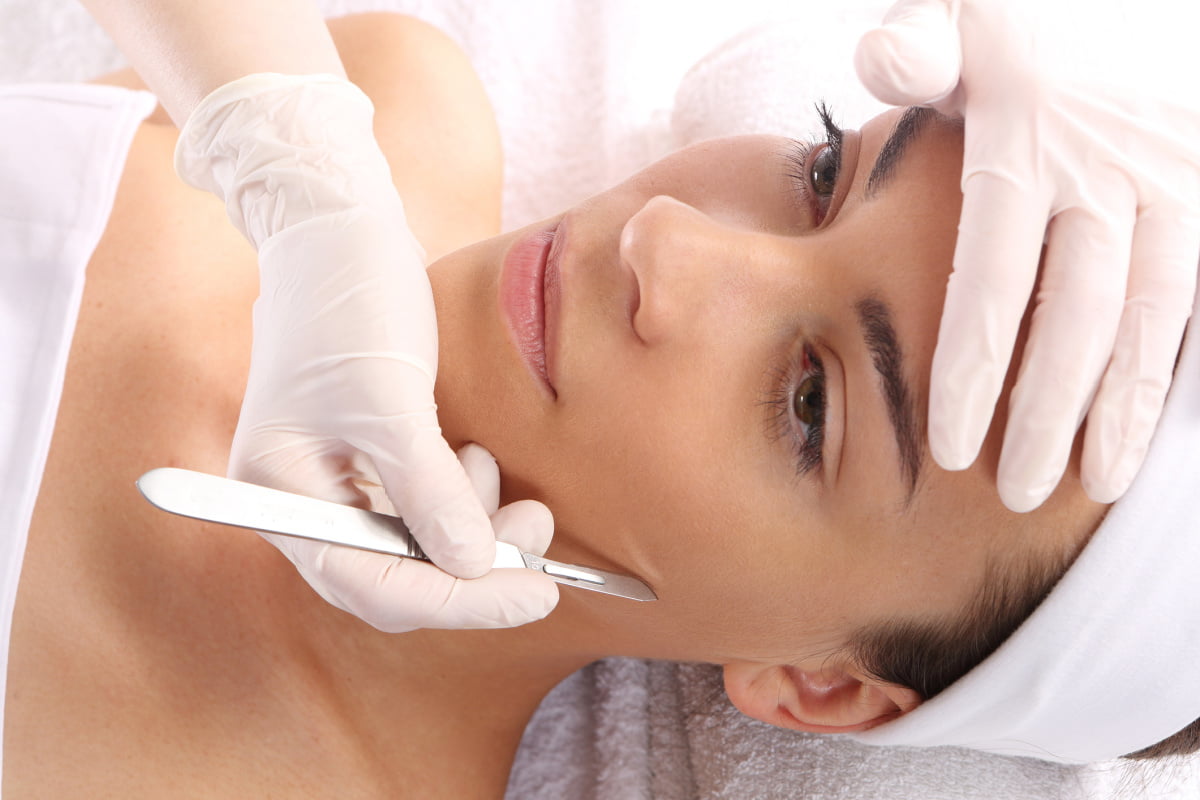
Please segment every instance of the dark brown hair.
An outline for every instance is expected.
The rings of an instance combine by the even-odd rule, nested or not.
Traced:
[[[936,622],[922,621],[891,622],[862,629],[851,641],[851,654],[860,668],[875,678],[914,689],[926,700],[935,696],[986,658],[1007,639],[1047,596],[1073,561],[1076,554],[1073,550],[1047,562],[1028,558],[989,559],[981,588],[964,614]],[[1200,719],[1159,743],[1125,756],[1132,759],[1151,759],[1200,751]]]

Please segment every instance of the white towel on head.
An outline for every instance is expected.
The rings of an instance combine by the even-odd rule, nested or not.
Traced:
[[[1196,491],[1200,475],[1200,325],[1194,320],[1186,335],[1166,404],[1143,467],[1127,493],[1116,502],[1065,576],[1023,625],[989,658],[941,694],[903,718],[861,734],[860,740],[877,744],[929,745],[953,743],[997,753],[1024,754],[1066,763],[1081,763],[1137,751],[1174,735],[1200,718],[1200,638],[1194,613],[1200,605],[1200,523],[1196,518]]]
[[[796,137],[822,130],[813,106],[820,101],[828,102],[837,122],[854,127],[889,108],[872,97],[847,71],[860,33],[879,21],[884,4],[848,5],[821,10],[819,25],[797,16],[774,20],[748,28],[723,43],[699,60],[685,75],[676,92],[671,121],[673,144],[679,148],[712,137],[748,134],[772,134]]]

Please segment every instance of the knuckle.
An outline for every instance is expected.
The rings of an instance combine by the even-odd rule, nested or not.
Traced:
[[[1135,278],[1132,295],[1150,308],[1154,308],[1173,316],[1190,314],[1192,310],[1197,279],[1195,266],[1165,264],[1162,268],[1144,271]]]

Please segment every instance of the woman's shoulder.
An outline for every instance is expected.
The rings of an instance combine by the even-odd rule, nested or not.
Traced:
[[[328,22],[350,79],[371,98],[376,108],[375,134],[391,166],[394,180],[404,201],[409,225],[424,247],[430,262],[446,253],[499,233],[503,161],[499,129],[486,91],[465,53],[452,39],[436,28],[415,18],[393,13],[356,14]]]

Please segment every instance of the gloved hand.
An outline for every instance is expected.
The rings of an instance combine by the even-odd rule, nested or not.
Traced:
[[[363,92],[337,77],[256,74],[223,85],[199,103],[182,130],[176,152],[176,171],[187,181],[224,199],[231,219],[258,249],[261,291],[255,305],[251,369],[228,468],[231,477],[337,502],[400,514],[436,565],[456,576],[480,580],[459,581],[427,565],[380,555],[268,536],[324,598],[380,629],[393,632],[420,627],[505,627],[543,618],[557,602],[557,589],[550,579],[529,571],[489,571],[494,558],[495,532],[544,550],[553,524],[546,507],[528,500],[499,510],[492,520],[477,496],[468,477],[440,432],[433,396],[437,359],[436,317],[422,250],[406,226],[402,204],[372,130],[373,106]]]
[[[1013,511],[1033,510],[1052,492],[1064,471],[1079,424],[1087,417],[1082,466],[1083,485],[1092,499],[1110,503],[1126,491],[1143,460],[1164,401],[1186,321],[1192,311],[1200,256],[1200,112],[1167,102],[1158,71],[1122,90],[1090,73],[1094,66],[1134,74],[1149,52],[1123,41],[1115,48],[1091,42],[1090,52],[1061,53],[1066,39],[1085,33],[1095,14],[1084,12],[1051,31],[1035,29],[1051,8],[1010,0],[900,0],[888,11],[884,25],[862,36],[854,61],[861,81],[882,102],[925,105],[965,118],[964,201],[954,262],[932,367],[929,424],[932,455],[946,469],[962,469],[973,463],[988,429],[1030,295],[1037,283],[1036,309],[1009,409],[998,476],[999,496]],[[1044,240],[1048,246],[1040,281],[1037,267]]]
[[[455,629],[512,627],[543,617],[558,602],[557,585],[543,574],[526,569],[499,568],[476,580],[462,580],[424,562],[296,538],[262,534],[286,555],[312,587],[329,603],[365,620],[382,631],[395,633],[420,628],[451,628]],[[499,508],[500,477],[496,462],[484,447],[469,443],[457,453],[484,510],[490,515],[497,539],[517,545],[523,551],[543,556],[553,536],[553,519],[545,505],[531,500],[520,500]],[[389,512],[385,498],[373,508]],[[379,495],[378,486],[367,494]]]

